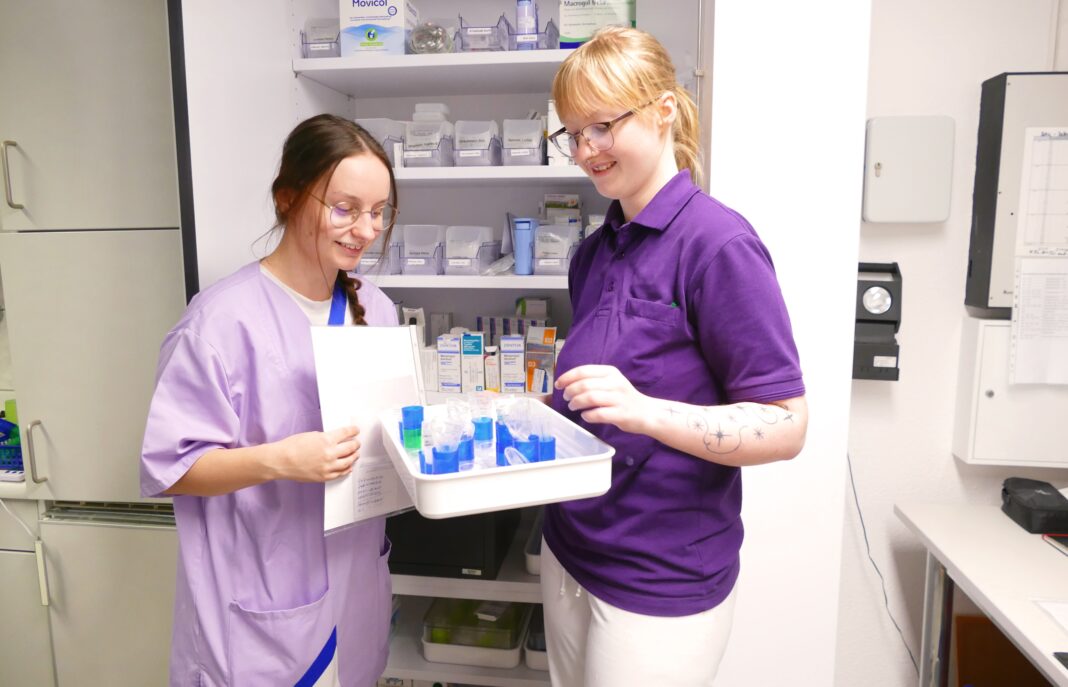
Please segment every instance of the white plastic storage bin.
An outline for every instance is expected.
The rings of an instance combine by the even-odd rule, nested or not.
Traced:
[[[541,165],[545,164],[545,145],[544,126],[541,119],[503,119],[503,145],[502,158],[504,166]]]
[[[384,247],[385,233],[379,234],[371,245],[367,247],[361,256],[357,268],[357,272],[363,274],[371,273],[385,275],[400,274],[402,270],[403,232],[403,226],[398,225],[393,228],[388,247]]]
[[[580,238],[580,224],[576,223],[556,225],[539,225],[535,233],[533,269],[535,275],[550,275],[567,274],[571,259],[578,245]]]
[[[387,118],[356,118],[355,123],[367,130],[383,147],[392,165],[397,168],[400,156],[398,150],[403,151],[403,146],[406,133],[406,122]]]
[[[495,121],[462,121],[455,122],[454,157],[455,166],[488,166],[501,165],[501,152],[502,144],[499,133],[499,127]]]
[[[445,232],[445,225],[426,225],[411,224],[404,225],[402,255],[402,274],[437,275],[443,273],[443,263]]]
[[[437,519],[516,508],[597,496],[606,492],[610,486],[613,448],[544,404],[530,403],[531,409],[556,441],[556,459],[547,461],[435,475],[421,474],[418,456],[410,454],[403,447],[398,429],[402,412],[397,408],[381,414],[383,444],[416,508],[426,518]],[[429,420],[445,413],[445,405],[425,406],[424,418]]]
[[[405,167],[453,167],[453,125],[446,121],[407,121],[403,157]]]
[[[460,19],[460,28],[458,32],[460,51],[465,52],[498,51],[506,50],[508,46],[508,38],[512,28],[506,17],[502,14],[495,25],[480,25],[467,23],[461,14]]]
[[[306,20],[304,29],[301,33],[302,57],[307,58],[340,57],[340,23],[337,17],[331,18],[310,18]]]
[[[501,241],[494,241],[494,232],[492,227],[478,226],[448,226],[445,235],[445,274],[464,275],[479,275],[500,257]]]

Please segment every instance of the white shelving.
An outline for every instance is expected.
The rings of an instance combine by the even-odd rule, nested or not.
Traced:
[[[398,182],[404,182],[406,186],[443,185],[460,185],[478,187],[521,184],[528,186],[542,186],[557,185],[562,182],[570,183],[579,182],[592,183],[576,164],[566,166],[500,166],[478,167],[402,168],[395,169],[395,175]]]
[[[534,51],[477,52],[430,55],[392,55],[299,59],[293,60],[293,71],[339,92],[358,98],[406,96],[417,94],[424,96],[523,93],[546,91],[557,69],[570,50],[540,50]]]
[[[552,289],[567,290],[567,275],[531,275],[527,276],[515,275],[488,276],[430,275],[376,275],[373,271],[364,275],[368,280],[381,288],[446,289],[493,289],[520,290],[524,291]]]
[[[521,662],[519,667],[511,669],[501,669],[430,662],[423,659],[421,637],[423,617],[430,603],[429,599],[409,595],[401,600],[396,632],[390,644],[390,653],[385,676],[407,679],[454,682],[478,685],[492,685],[498,687],[546,687],[551,684],[548,672],[529,669]]]

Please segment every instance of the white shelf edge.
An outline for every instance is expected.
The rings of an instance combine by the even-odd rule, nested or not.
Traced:
[[[421,637],[423,615],[429,606],[429,599],[402,598],[395,635],[391,640],[388,664],[383,676],[397,678],[479,684],[492,684],[498,687],[548,687],[550,683],[549,672],[537,671],[527,668],[522,658],[518,667],[511,669],[505,669],[432,662],[423,659]]]
[[[558,65],[573,51],[566,49],[546,50],[469,52],[417,55],[377,55],[371,54],[356,56],[317,58],[295,58],[292,64],[293,72],[309,74],[326,71],[390,71],[461,68],[465,67],[478,68],[521,65]]]
[[[592,183],[588,176],[576,165],[558,166],[544,165],[462,167],[395,167],[394,172],[397,182],[454,184],[459,183],[466,184],[512,182],[579,182]]]
[[[418,596],[537,603],[542,603],[540,577],[526,572],[525,546],[534,524],[534,511],[524,510],[514,538],[508,550],[496,579],[469,579],[391,574],[394,594],[405,596]]]
[[[372,271],[361,276],[381,288],[491,289],[532,290],[567,290],[567,275],[532,275],[528,276],[514,275],[489,276],[425,275],[377,275]]]

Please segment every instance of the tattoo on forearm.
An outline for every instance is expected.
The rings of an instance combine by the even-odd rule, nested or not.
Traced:
[[[740,449],[747,434],[757,441],[763,441],[768,437],[767,430],[761,425],[768,426],[775,425],[781,422],[794,422],[794,415],[787,406],[742,403],[734,405],[724,416],[722,409],[717,407],[704,408],[697,412],[684,413],[674,408],[668,408],[667,412],[673,417],[685,415],[684,422],[688,429],[700,434],[705,449],[710,453],[718,455],[730,454]]]

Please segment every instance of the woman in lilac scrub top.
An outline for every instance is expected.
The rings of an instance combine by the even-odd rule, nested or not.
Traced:
[[[364,250],[380,232],[391,232],[397,191],[386,154],[366,131],[348,120],[322,114],[302,122],[287,137],[272,192],[281,239],[273,252],[200,292],[163,342],[143,446],[140,478],[144,496],[172,495],[180,543],[170,671],[171,686],[279,685],[368,687],[375,684],[386,664],[392,598],[383,517],[323,536],[324,483],[351,473],[360,449],[358,426],[322,432],[310,332],[311,324],[397,325],[394,304],[372,284],[349,277]]]
[[[699,130],[695,104],[678,82],[667,51],[650,35],[634,28],[606,28],[564,60],[551,89],[564,127],[549,138],[582,168],[602,195],[612,200],[604,226],[582,242],[570,265],[569,286],[574,321],[559,357],[552,407],[614,446],[611,489],[603,496],[547,506],[545,518],[542,587],[551,678],[555,687],[649,686],[704,687],[712,684],[729,635],[743,531],[741,520],[741,467],[793,458],[803,447],[807,424],[805,392],[789,319],[768,251],[744,218],[697,188]]]

